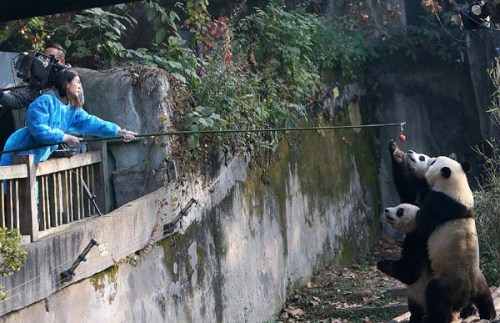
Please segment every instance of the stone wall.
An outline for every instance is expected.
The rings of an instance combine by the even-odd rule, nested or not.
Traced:
[[[135,132],[141,135],[161,133],[172,129],[171,117],[173,104],[169,95],[170,87],[167,73],[163,70],[144,66],[136,66],[103,71],[98,71],[86,69],[77,69],[81,76],[85,95],[85,108],[87,112],[116,123],[121,127]],[[114,203],[117,207],[155,190],[162,186],[169,176],[168,171],[168,165],[171,160],[171,136],[160,136],[158,137],[144,137],[133,143],[124,143],[120,140],[108,143],[109,156]]]
[[[10,298],[0,303],[1,322],[104,322],[262,322],[271,319],[283,306],[288,293],[298,286],[306,284],[315,269],[325,264],[342,265],[363,257],[379,233],[379,206],[377,155],[374,143],[375,131],[371,129],[287,133],[275,153],[264,158],[254,159],[250,156],[219,156],[213,166],[213,174],[199,173],[183,174],[175,180],[165,181],[160,188],[120,207],[108,215],[73,225],[60,233],[28,246],[29,256],[25,268],[3,281]],[[364,108],[358,99],[359,91],[331,115],[337,125],[364,123]],[[89,251],[88,260],[79,265],[71,282],[60,281],[60,274],[74,262],[92,238],[101,243]],[[183,220],[178,232],[165,236],[165,227],[192,197],[198,201]],[[120,118],[108,111],[95,111],[125,127],[136,130],[149,125],[149,121],[139,122]],[[110,148],[117,162],[135,163],[146,156],[142,152],[130,151],[119,155],[121,148]],[[131,177],[115,189],[125,185],[134,189],[144,184]],[[141,111],[138,119],[155,121],[157,115],[143,116]],[[120,83],[117,78],[109,82]]]

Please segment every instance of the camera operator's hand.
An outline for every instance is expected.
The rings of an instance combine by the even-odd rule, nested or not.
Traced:
[[[80,138],[77,137],[69,134],[65,134],[63,137],[63,141],[70,146],[76,146],[80,144]]]
[[[124,129],[120,129],[118,132],[119,136],[123,137],[125,142],[128,142],[133,140],[137,137],[134,136],[138,134],[131,131]]]

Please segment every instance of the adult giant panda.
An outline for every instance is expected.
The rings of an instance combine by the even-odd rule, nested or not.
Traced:
[[[448,157],[441,156],[432,161],[425,175],[427,182],[431,188],[420,210],[416,216],[416,231],[427,244],[428,253],[432,274],[428,282],[425,294],[425,301],[426,315],[423,322],[449,322],[453,319],[453,315],[461,310],[472,301],[476,306],[482,319],[493,319],[496,315],[491,293],[479,266],[479,249],[475,222],[472,216],[472,210],[474,202],[473,195],[467,180],[466,173],[471,169],[467,163],[460,163]]]

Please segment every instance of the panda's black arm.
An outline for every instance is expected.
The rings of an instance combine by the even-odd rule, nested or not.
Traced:
[[[417,233],[413,232],[407,234],[403,243],[403,247],[400,260],[384,260],[377,263],[377,268],[388,275],[395,278],[405,284],[409,285],[417,281],[422,274],[422,270],[426,269],[429,265],[426,242]]]
[[[417,189],[415,185],[414,181],[409,169],[404,160],[404,152],[400,150],[396,143],[394,139],[391,139],[389,143],[389,152],[391,159],[392,169],[392,173],[395,186],[397,192],[401,203],[406,203],[415,204],[417,200]]]
[[[381,271],[387,275],[396,279],[405,284],[410,285],[416,282],[419,278],[421,274],[424,267],[419,265],[415,266],[411,266],[410,263],[402,259],[397,260],[382,260],[377,263],[377,268]]]
[[[427,240],[431,233],[440,225],[448,221],[463,218],[467,218],[472,216],[471,211],[464,206],[443,193],[434,191],[431,190],[428,194],[423,205],[416,215],[416,230],[421,237],[425,240]]]

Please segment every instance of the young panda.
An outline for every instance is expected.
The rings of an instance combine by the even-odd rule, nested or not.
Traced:
[[[406,203],[393,207],[389,207],[385,209],[385,216],[388,223],[396,230],[405,234],[405,238],[403,242],[401,257],[398,261],[386,260],[377,262],[377,268],[386,274],[397,279],[406,284],[409,285],[407,293],[408,299],[408,307],[411,314],[409,323],[420,322],[425,313],[425,291],[430,275],[426,246],[426,242],[415,232],[415,217],[420,207]]]
[[[425,175],[427,182],[431,188],[420,210],[416,216],[416,231],[427,244],[428,254],[432,274],[428,282],[425,294],[425,305],[426,311],[425,322],[451,322],[453,314],[463,309],[471,301],[476,305],[481,319],[493,319],[496,315],[492,297],[484,277],[479,268],[479,250],[475,222],[472,216],[472,210],[474,202],[472,192],[468,184],[466,173],[471,169],[467,163],[460,163],[448,157],[440,156],[432,161]]]
[[[394,207],[385,209],[385,216],[389,224],[398,231],[405,233],[405,237],[402,246],[401,257],[397,260],[384,260],[377,262],[377,268],[386,274],[397,279],[403,283],[409,285],[417,281],[421,275],[423,269],[429,267],[429,262],[427,252],[427,246],[426,242],[415,230],[416,223],[415,218],[420,207],[406,203]]]

